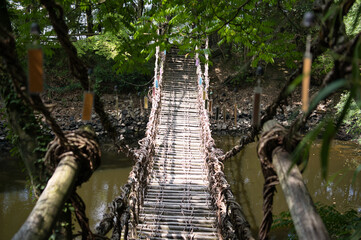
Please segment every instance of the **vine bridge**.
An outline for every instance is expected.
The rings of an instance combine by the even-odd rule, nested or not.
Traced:
[[[130,226],[126,225],[125,230],[130,232],[130,239],[202,239],[241,238],[251,238],[249,226],[243,215],[240,207],[235,201],[222,171],[222,167],[217,158],[217,152],[210,132],[208,114],[205,107],[206,93],[209,84],[207,63],[202,69],[197,53],[195,59],[178,55],[178,49],[171,49],[169,53],[161,52],[157,47],[156,56],[156,62],[151,111],[145,139],[140,141],[141,145],[136,164],[133,168],[124,192],[128,195],[128,202],[123,204],[130,207],[128,215]],[[122,232],[121,226],[116,232]]]
[[[173,48],[167,53],[156,47],[156,54],[154,83],[151,95],[152,106],[144,138],[139,141],[139,148],[134,150],[118,146],[134,157],[135,163],[120,196],[116,197],[110,205],[101,222],[97,225],[95,234],[90,230],[85,213],[85,205],[75,191],[75,187],[88,180],[92,173],[100,165],[100,152],[94,131],[85,128],[65,135],[45,108],[39,108],[51,123],[56,137],[49,145],[45,159],[53,173],[31,213],[13,239],[48,239],[65,202],[69,198],[82,231],[82,239],[107,239],[106,235],[113,229],[111,240],[120,239],[253,239],[249,224],[245,218],[240,205],[236,202],[224,175],[222,160],[240,151],[244,142],[253,140],[256,134],[255,128],[248,138],[241,139],[241,145],[237,145],[225,154],[216,147],[211,134],[207,105],[209,84],[207,50],[196,49],[194,58],[179,55],[178,50]],[[264,216],[259,233],[260,239],[265,239],[272,223],[272,205],[275,186],[279,181],[294,220],[297,233],[306,239],[329,239],[327,231],[313,204],[298,168],[292,165],[291,156],[283,146],[278,146],[286,137],[284,128],[275,121],[267,121],[263,126],[263,131],[258,146],[258,152],[265,181],[263,210]],[[200,63],[198,52],[203,52],[206,60],[204,64]]]

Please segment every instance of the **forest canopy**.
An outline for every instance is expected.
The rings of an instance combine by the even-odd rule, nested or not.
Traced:
[[[277,57],[284,59],[289,66],[295,67],[294,61],[302,59],[305,37],[312,30],[301,27],[302,18],[305,12],[312,10],[313,1],[300,1],[294,0],[288,1],[274,0],[254,1],[256,0],[218,1],[211,0],[205,1],[147,1],[143,0],[131,1],[123,1],[109,0],[103,1],[89,0],[66,1],[58,1],[64,8],[64,17],[69,28],[69,34],[78,50],[79,55],[83,56],[90,52],[115,61],[114,65],[117,72],[130,72],[137,71],[149,73],[150,68],[144,68],[144,63],[150,60],[155,53],[154,46],[159,44],[163,50],[173,45],[177,45],[181,50],[191,50],[196,45],[203,44],[206,36],[211,36],[211,49],[221,48],[240,53],[244,62],[250,61],[254,68],[260,60],[266,63],[273,63]],[[27,45],[31,42],[29,30],[32,23],[37,22],[40,26],[41,32],[40,39],[43,44],[45,53],[50,56],[55,48],[59,47],[55,34],[44,7],[37,1],[24,0],[26,1],[9,1],[8,6],[13,28],[16,35],[19,51],[24,54]],[[360,27],[357,14],[360,5],[359,1],[353,7],[346,20],[349,35],[355,34]]]

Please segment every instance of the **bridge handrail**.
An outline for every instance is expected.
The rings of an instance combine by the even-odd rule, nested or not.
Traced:
[[[133,230],[135,230],[134,224],[138,224],[138,219],[140,206],[143,202],[144,196],[149,178],[150,174],[149,173],[152,167],[151,165],[153,153],[155,148],[155,140],[157,128],[159,120],[159,116],[161,103],[161,92],[162,84],[163,72],[165,57],[165,52],[161,54],[158,45],[156,49],[155,73],[154,82],[152,103],[152,107],[151,112],[149,116],[149,120],[147,124],[146,135],[143,139],[138,142],[140,146],[135,156],[136,163],[131,172],[128,179],[128,183],[132,183],[132,192],[129,197],[128,204],[132,210],[131,215],[131,221],[133,225]],[[135,237],[137,233],[133,232],[133,237]]]
[[[105,214],[103,219],[97,227],[97,233],[102,236],[103,236],[113,228],[113,238],[121,238],[122,233],[125,240],[128,235],[128,230],[132,228],[131,237],[136,238],[136,229],[135,227],[138,222],[139,210],[144,198],[145,193],[150,174],[149,173],[152,167],[152,157],[155,147],[155,140],[158,123],[161,104],[161,94],[164,64],[166,55],[166,52],[161,53],[158,45],[155,54],[156,58],[154,84],[153,82],[152,106],[146,130],[145,137],[139,141],[139,148],[133,151],[132,155],[135,162],[132,169],[129,174],[127,182],[123,187],[121,196],[117,197],[110,205],[111,214]],[[129,222],[133,226],[129,227]]]
[[[250,226],[245,217],[240,205],[236,201],[231,190],[230,186],[227,181],[223,172],[223,165],[218,158],[221,154],[217,148],[216,148],[214,140],[211,135],[210,124],[209,118],[205,106],[205,101],[203,98],[203,91],[207,89],[208,91],[209,82],[199,80],[202,76],[202,71],[197,52],[195,57],[198,64],[197,69],[198,79],[197,77],[198,87],[198,96],[199,112],[201,120],[201,124],[202,132],[201,130],[203,148],[206,154],[206,161],[208,168],[208,179],[210,183],[210,191],[212,196],[212,200],[217,208],[217,221],[219,230],[224,239],[234,239],[235,236],[239,239],[253,239],[250,229]],[[206,76],[205,81],[208,77],[208,63],[206,61],[205,76]]]

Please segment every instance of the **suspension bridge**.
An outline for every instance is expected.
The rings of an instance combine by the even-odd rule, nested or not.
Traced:
[[[156,57],[155,80],[153,91],[152,108],[146,136],[141,142],[141,149],[147,149],[146,156],[138,154],[138,163],[130,174],[129,183],[130,189],[137,192],[136,198],[130,198],[129,206],[133,205],[130,218],[131,224],[130,239],[213,239],[232,238],[236,236],[244,238],[252,238],[248,223],[245,219],[239,205],[235,203],[230,187],[226,181],[219,162],[213,140],[210,135],[208,115],[205,105],[206,96],[204,90],[209,83],[207,73],[202,74],[202,68],[197,55],[193,58],[178,55],[178,49],[172,49],[168,52],[161,52],[157,49]],[[147,168],[148,177],[140,168]],[[208,67],[204,66],[203,70],[208,71]]]
[[[157,237],[162,238],[217,239],[216,217],[209,190],[208,171],[204,161],[206,153],[202,150],[201,127],[197,104],[197,95],[198,91],[195,61],[178,56],[172,52],[167,57],[163,78],[162,101],[153,160],[153,169],[150,175],[150,180],[143,204],[140,211],[140,224],[136,225],[139,238]]]
[[[79,185],[88,179],[100,162],[99,146],[96,142],[94,133],[85,129],[65,135],[60,134],[50,143],[45,159],[56,168],[33,210],[13,239],[47,239],[50,235],[61,209],[68,197],[76,209],[75,213],[82,230],[82,239],[103,239],[113,229],[111,239],[253,239],[249,224],[246,220],[240,205],[236,202],[223,171],[222,159],[225,155],[217,148],[211,135],[209,116],[206,106],[209,83],[208,75],[207,54],[205,64],[201,65],[196,48],[195,58],[179,55],[177,49],[172,49],[167,53],[157,47],[152,98],[152,106],[144,138],[139,141],[139,148],[128,152],[133,158],[135,163],[129,175],[127,183],[122,187],[122,194],[114,199],[94,233],[90,231],[86,217],[84,204],[74,190],[74,184]],[[269,172],[270,167],[266,144],[278,143],[281,135],[285,132],[283,127],[270,121],[265,124],[258,151],[266,180],[264,191],[264,206],[265,216],[260,228],[259,239],[266,239],[272,220],[268,221],[272,214],[271,209],[273,193],[269,194],[274,186],[278,176],[299,235],[307,239],[329,239],[328,233],[316,211],[297,167],[291,168],[290,154],[281,147],[274,149],[272,157],[276,172]]]
[[[11,32],[11,25],[5,10],[4,21],[10,23],[0,27],[1,36],[0,43],[2,51],[0,55],[4,59],[1,70],[7,72],[3,77],[5,87],[10,89],[9,79],[11,79],[14,90],[24,103],[43,115],[56,137],[49,145],[44,164],[52,175],[28,218],[12,239],[48,239],[53,234],[59,233],[63,239],[72,239],[71,224],[62,224],[59,219],[64,218],[67,223],[71,223],[71,211],[62,211],[65,203],[71,203],[80,226],[82,239],[108,239],[107,234],[113,229],[111,239],[253,239],[249,224],[245,218],[240,206],[235,200],[224,174],[221,160],[241,150],[244,143],[253,141],[263,125],[263,131],[257,148],[265,181],[263,194],[264,200],[263,210],[264,216],[259,233],[260,239],[266,239],[272,223],[272,207],[275,185],[279,182],[284,193],[299,239],[331,239],[315,208],[298,168],[291,161],[292,144],[298,141],[296,133],[306,121],[311,110],[308,100],[312,50],[319,55],[322,51],[312,44],[308,35],[303,70],[303,113],[294,122],[289,131],[277,123],[268,120],[275,116],[277,109],[287,97],[286,91],[297,74],[301,72],[301,68],[294,72],[275,101],[268,107],[260,125],[254,124],[248,135],[241,139],[241,144],[236,146],[224,155],[216,147],[211,135],[209,117],[205,106],[209,84],[207,63],[208,39],[206,40],[204,53],[206,61],[203,67],[200,63],[196,47],[195,58],[180,56],[175,48],[168,53],[156,47],[155,75],[152,96],[152,108],[150,113],[145,136],[139,143],[139,149],[132,150],[120,143],[118,147],[131,155],[135,162],[120,196],[116,197],[94,232],[90,230],[88,220],[85,215],[85,204],[75,192],[77,186],[88,180],[92,173],[100,165],[100,150],[94,131],[87,128],[65,134],[51,114],[51,108],[45,105],[40,95],[41,89],[30,89],[31,78],[39,88],[43,83],[43,61],[41,49],[29,51],[29,82],[16,53],[14,36]],[[46,8],[59,41],[68,55],[72,73],[80,82],[83,89],[90,89],[89,75],[68,35],[69,29],[65,22],[62,8],[52,0],[40,1]],[[357,47],[360,34],[348,42],[336,40],[344,38],[344,33],[326,37],[328,32],[333,32],[334,26],[342,25],[336,19],[343,19],[338,16],[347,14],[355,1],[343,2],[333,14],[329,14],[332,4],[326,3],[321,7],[324,16],[328,15],[326,23],[322,25],[317,43],[325,43],[345,56],[351,55]],[[117,138],[115,129],[110,122],[98,95],[94,95],[91,100],[104,128],[116,143]],[[337,65],[324,79],[323,84],[334,84],[339,76],[348,75],[353,65],[351,60],[336,61]],[[29,142],[28,134],[20,131],[19,138]],[[166,30],[168,24],[161,24],[157,34]],[[34,153],[36,148],[29,147],[24,153]],[[28,159],[27,165],[34,162],[33,156]],[[16,117],[20,108],[13,108]],[[326,94],[320,91],[318,96]],[[31,176],[32,169],[28,167]],[[16,125],[14,129],[21,128]]]

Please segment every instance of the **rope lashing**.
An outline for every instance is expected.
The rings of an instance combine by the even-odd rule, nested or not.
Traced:
[[[264,216],[261,224],[259,230],[259,239],[266,239],[273,221],[272,214],[273,197],[276,189],[275,187],[278,183],[278,178],[272,164],[272,150],[278,145],[282,142],[282,137],[285,133],[285,129],[280,125],[276,125],[271,131],[263,133],[260,139],[257,149],[258,156],[260,160],[262,170],[265,180],[263,191],[263,210]]]
[[[62,158],[66,156],[73,155],[77,160],[80,166],[81,172],[80,170],[76,185],[80,185],[88,180],[92,174],[100,165],[101,153],[99,145],[97,141],[94,131],[88,126],[83,127],[73,132],[70,132],[64,135],[68,140],[69,145],[65,146],[61,145],[58,136],[53,141],[49,143],[48,150],[45,156],[45,164],[49,172],[53,172]]]
[[[292,139],[287,139],[288,131],[274,120],[270,120],[264,124],[264,131],[261,135],[257,148],[257,153],[260,160],[262,171],[265,181],[263,191],[263,209],[264,215],[259,231],[259,239],[266,239],[271,226],[273,221],[272,216],[272,211],[273,199],[274,193],[276,189],[275,187],[278,183],[278,178],[273,166],[272,161],[272,152],[277,148],[281,147],[291,152],[297,145],[301,139],[299,135],[295,134]]]
[[[94,130],[89,126],[85,126],[73,132],[69,132],[64,135],[67,140],[67,144],[62,143],[62,140],[57,137],[48,145],[48,150],[45,156],[45,165],[48,172],[53,173],[57,168],[59,163],[62,162],[69,157],[72,157],[77,163],[77,175],[75,179],[75,186],[79,186],[90,178],[93,172],[99,167],[101,159],[101,152]],[[88,221],[85,211],[85,205],[83,201],[73,188],[70,192],[70,201],[75,210],[76,217],[82,230],[82,239],[93,239],[94,237],[90,229]]]

